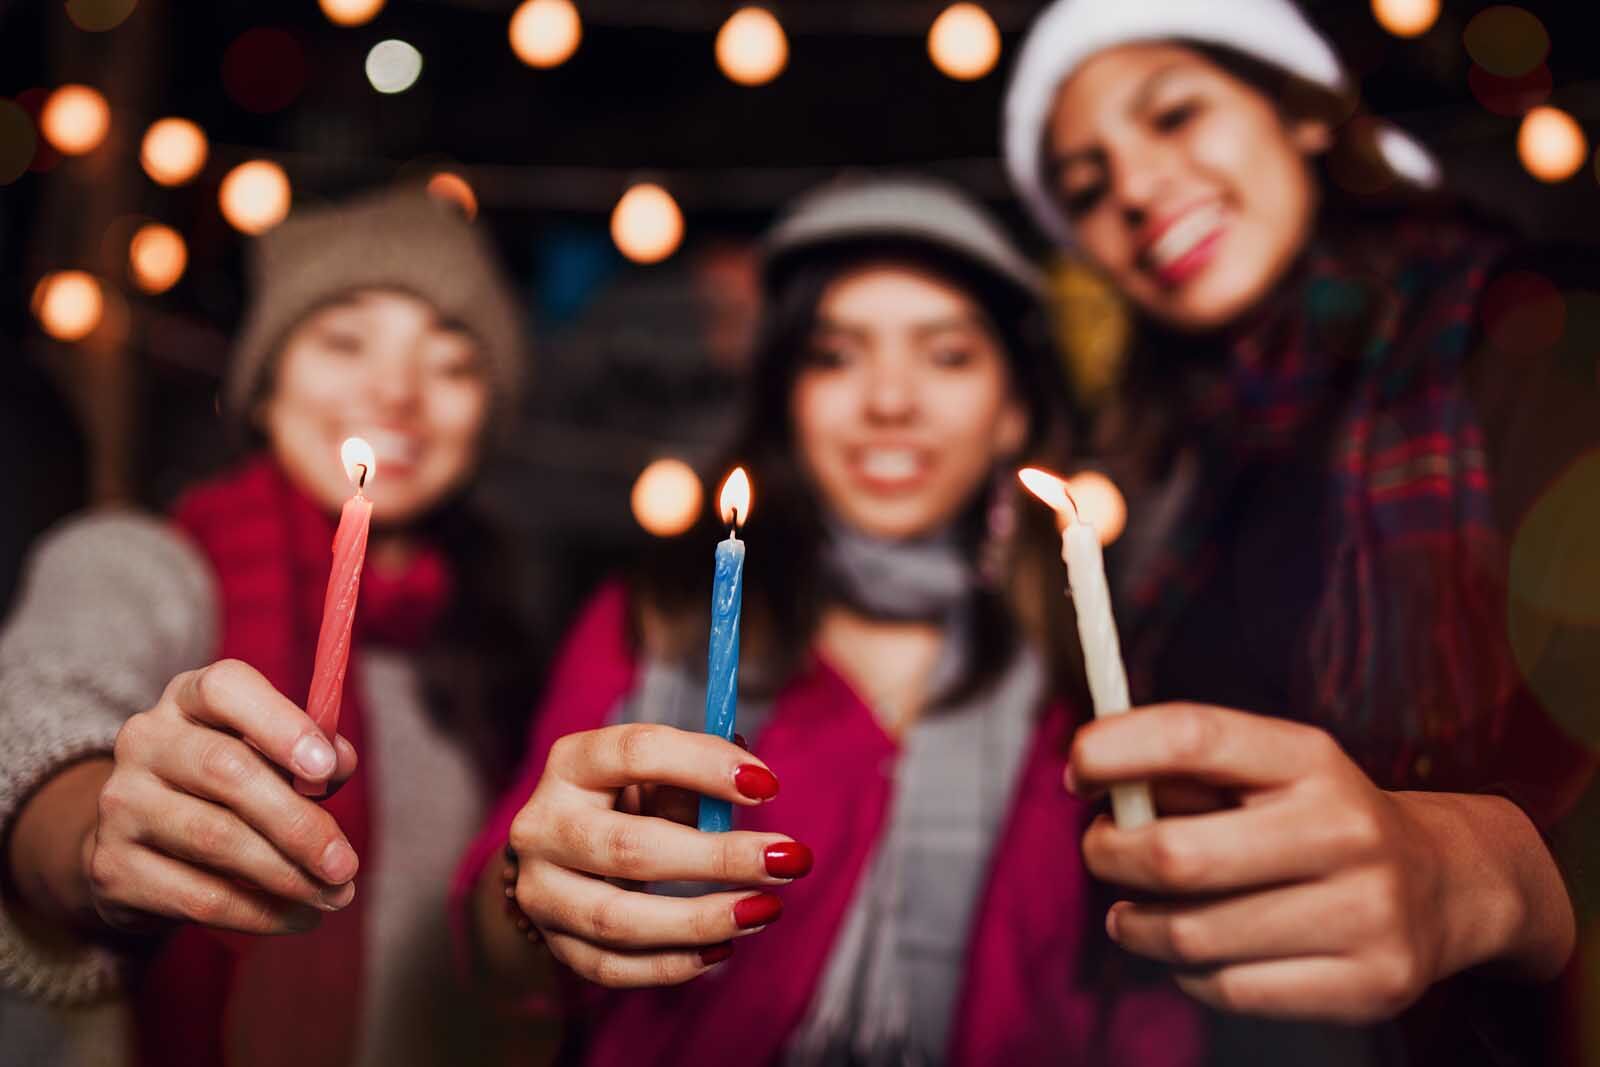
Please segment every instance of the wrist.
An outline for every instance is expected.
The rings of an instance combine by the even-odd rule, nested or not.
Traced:
[[[44,783],[18,812],[5,856],[10,894],[33,926],[42,923],[56,929],[95,930],[102,926],[95,909],[89,887],[88,868],[98,816],[98,795],[115,766],[109,759],[94,759],[69,766]]]

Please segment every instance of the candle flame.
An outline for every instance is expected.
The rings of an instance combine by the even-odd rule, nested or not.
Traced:
[[[1062,478],[1042,469],[1029,467],[1019,470],[1018,475],[1019,479],[1027,490],[1062,516],[1069,516],[1075,520],[1077,516],[1077,508]]]
[[[751,506],[752,493],[750,481],[743,467],[737,467],[728,476],[720,490],[719,503],[719,511],[723,522],[733,527],[741,527],[748,519]]]
[[[359,437],[349,437],[341,445],[341,459],[350,482],[360,491],[375,476],[376,464],[374,451],[367,441]]]

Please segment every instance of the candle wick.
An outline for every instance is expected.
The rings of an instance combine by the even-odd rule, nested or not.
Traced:
[[[360,471],[357,484],[358,493],[364,489],[365,481],[368,473],[368,469],[367,465],[358,463],[357,466]]]
[[[729,508],[731,515],[731,519],[730,532],[729,536],[730,540],[738,540],[739,514],[736,506]]]
[[[1072,521],[1075,522],[1081,521],[1081,517],[1075,500],[1064,483],[1061,488],[1062,494],[1069,503],[1072,509]]]

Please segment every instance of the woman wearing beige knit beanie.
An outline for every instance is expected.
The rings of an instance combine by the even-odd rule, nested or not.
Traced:
[[[492,1027],[451,982],[444,900],[452,863],[472,833],[531,694],[500,541],[468,495],[495,424],[515,411],[525,347],[516,301],[482,233],[445,203],[399,191],[302,213],[260,239],[254,250],[252,303],[223,389],[224,411],[256,449],[238,468],[189,492],[166,521],[120,514],[78,519],[37,545],[17,609],[0,638],[0,815],[12,890],[0,905],[0,983],[60,1007],[119,997],[133,1002],[133,1030],[93,1051],[101,1063],[134,1050],[148,1063],[441,1063],[475,1059]],[[327,577],[333,514],[349,491],[337,454],[343,438],[364,435],[377,451],[372,532],[339,737],[324,736],[302,710]],[[291,777],[329,786],[322,803],[297,794]]]

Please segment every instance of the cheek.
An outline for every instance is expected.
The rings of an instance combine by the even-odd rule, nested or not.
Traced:
[[[790,404],[791,417],[797,448],[806,467],[813,471],[824,469],[833,446],[840,440],[848,427],[854,389],[847,376],[843,375],[810,378],[803,375],[796,383]]]
[[[481,382],[468,382],[444,382],[433,385],[427,391],[428,405],[427,412],[429,428],[438,439],[455,443],[474,443],[486,424],[489,408],[488,388]]]

